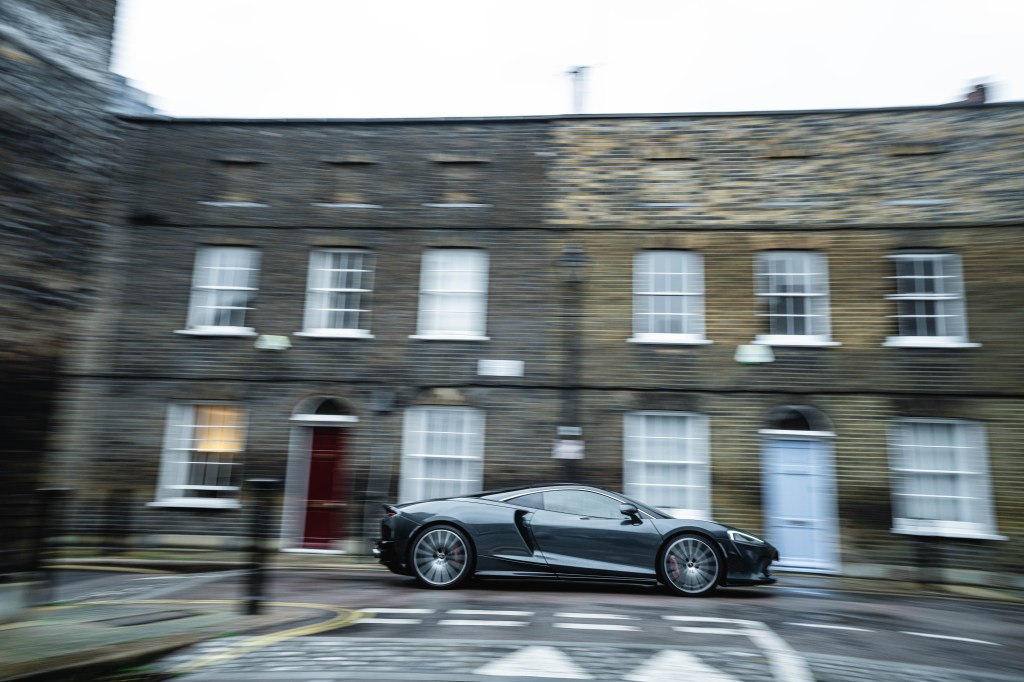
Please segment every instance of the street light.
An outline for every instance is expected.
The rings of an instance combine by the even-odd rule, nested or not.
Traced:
[[[584,443],[580,418],[580,389],[583,351],[581,322],[583,314],[583,301],[582,292],[585,270],[589,260],[582,247],[574,245],[564,245],[559,260],[565,279],[565,287],[563,297],[563,363],[561,413],[561,423],[558,428],[553,457],[561,459],[563,464],[563,473],[565,481],[576,481],[579,477],[578,463],[584,456]]]

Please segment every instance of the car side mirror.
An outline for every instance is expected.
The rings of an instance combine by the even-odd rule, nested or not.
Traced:
[[[628,503],[620,504],[620,513],[629,517],[634,524],[638,524],[642,522],[639,515],[639,511],[635,504]]]

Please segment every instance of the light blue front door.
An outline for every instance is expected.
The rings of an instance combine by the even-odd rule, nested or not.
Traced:
[[[780,555],[779,567],[817,571],[838,571],[838,539],[836,527],[835,488],[831,444],[828,440],[772,437],[764,440],[762,459],[765,511],[765,533],[768,540],[778,548]]]

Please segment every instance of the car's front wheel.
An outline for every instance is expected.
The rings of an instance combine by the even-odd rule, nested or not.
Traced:
[[[470,578],[473,559],[470,543],[462,531],[452,526],[440,525],[428,528],[416,538],[412,550],[412,564],[415,576],[419,582],[427,587],[437,589],[455,588]]]
[[[718,552],[709,540],[701,536],[693,534],[685,534],[674,538],[663,548],[659,556],[658,572],[662,580],[674,593],[684,596],[704,596],[713,592],[719,583],[725,566]]]

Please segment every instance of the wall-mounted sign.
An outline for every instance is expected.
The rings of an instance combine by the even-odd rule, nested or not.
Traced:
[[[508,376],[519,377],[524,375],[524,362],[516,360],[479,359],[478,364],[478,375],[487,376]]]
[[[554,441],[552,453],[552,457],[556,459],[584,459],[584,441],[580,440],[562,439]]]
[[[255,348],[263,350],[285,350],[291,347],[291,343],[288,336],[278,335],[260,335],[256,340],[254,344]]]
[[[743,364],[752,364],[769,363],[774,361],[774,355],[771,346],[759,344],[738,345],[735,355],[735,360]]]

